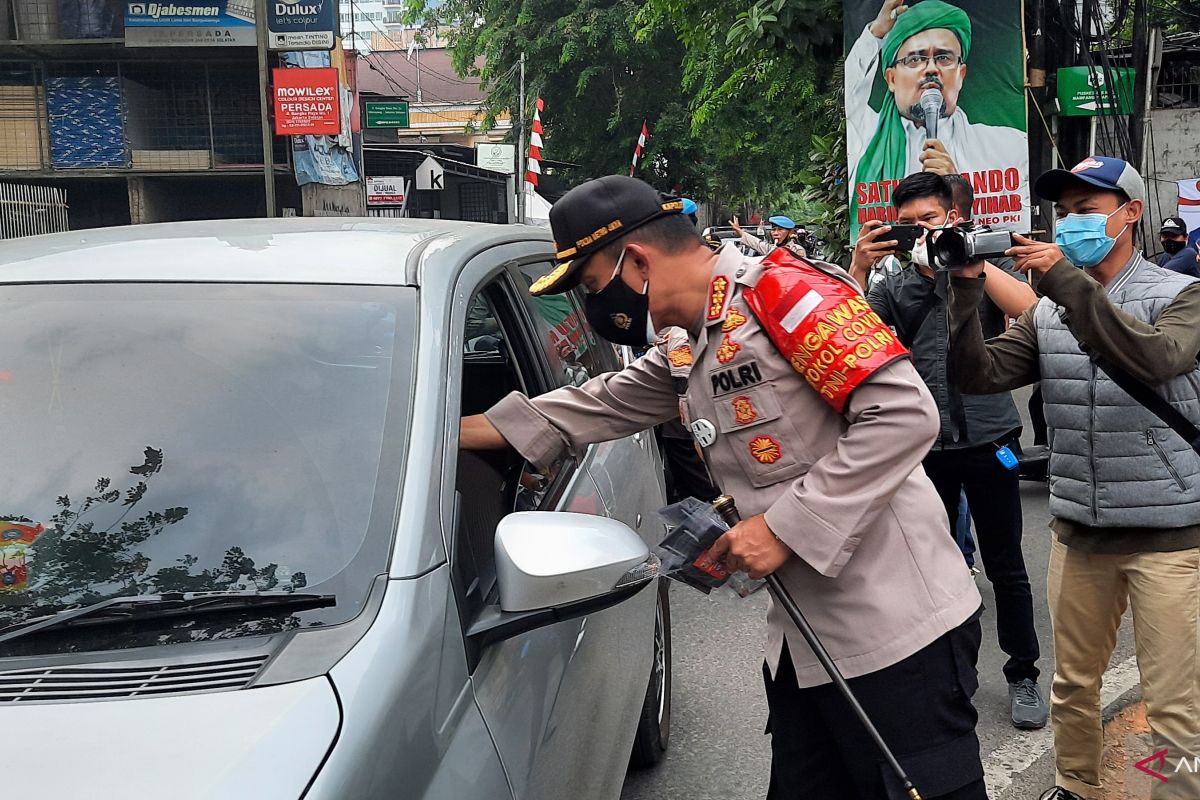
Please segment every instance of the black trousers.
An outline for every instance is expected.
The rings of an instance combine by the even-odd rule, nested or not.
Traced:
[[[1040,675],[1036,663],[1040,655],[1033,615],[1033,599],[1022,550],[1022,513],[1017,470],[1006,470],[996,457],[996,448],[990,445],[980,447],[931,451],[924,461],[924,468],[940,495],[953,531],[956,522],[960,491],[965,491],[985,574],[992,585],[996,603],[996,621],[999,646],[1009,657],[1004,667],[1004,675],[1010,684],[1027,678],[1036,681]]]
[[[899,663],[870,674],[847,680],[855,695],[925,800],[988,800],[975,727],[978,715],[970,699],[978,687],[976,665],[981,633],[978,612],[971,619]],[[763,664],[769,710],[768,732],[772,735],[772,764],[768,800],[908,800],[899,782],[856,716],[831,683],[800,690],[786,645],[774,680]]]

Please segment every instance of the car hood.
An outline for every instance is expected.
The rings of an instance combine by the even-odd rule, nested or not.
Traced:
[[[11,752],[4,778],[5,796],[56,798],[104,796],[182,800],[243,797],[259,800],[299,800],[335,739],[341,722],[338,702],[328,679],[323,677],[276,686],[175,697],[81,703],[13,705],[0,709]]]

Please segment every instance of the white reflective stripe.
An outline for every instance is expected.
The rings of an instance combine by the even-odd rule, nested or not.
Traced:
[[[790,335],[798,326],[822,301],[822,295],[811,289],[781,320],[781,326]]]

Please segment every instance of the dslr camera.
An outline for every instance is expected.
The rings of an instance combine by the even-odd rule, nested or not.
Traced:
[[[928,247],[931,262],[939,269],[946,270],[960,269],[986,259],[1000,257],[1015,244],[1011,231],[993,231],[987,226],[973,226],[969,223],[964,223],[958,226],[942,230],[935,237],[931,235]]]

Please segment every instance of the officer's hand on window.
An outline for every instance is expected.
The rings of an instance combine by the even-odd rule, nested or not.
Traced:
[[[762,514],[744,520],[720,537],[708,552],[713,560],[723,562],[729,570],[746,572],[751,578],[758,579],[776,571],[793,555],[793,551],[777,538],[766,523]]]

